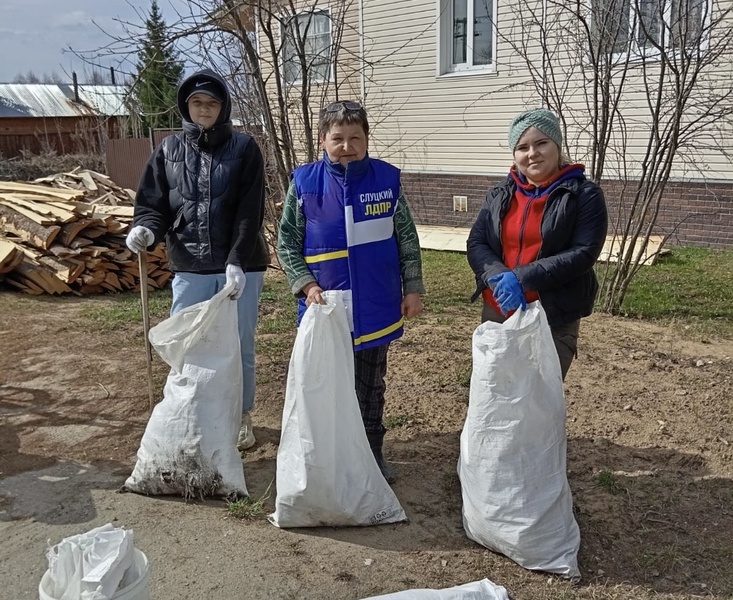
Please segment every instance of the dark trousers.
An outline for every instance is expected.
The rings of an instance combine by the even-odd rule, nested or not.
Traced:
[[[379,346],[354,352],[355,380],[355,388],[365,429],[368,436],[379,436],[385,432],[382,422],[384,406],[386,385],[384,379],[386,375],[389,343]]]
[[[573,360],[577,355],[577,344],[580,320],[577,320],[567,324],[555,327],[550,327],[555,346],[560,362],[563,382],[564,381]],[[482,322],[490,321],[499,323],[503,323],[507,317],[495,311],[491,306],[484,303],[482,313]]]

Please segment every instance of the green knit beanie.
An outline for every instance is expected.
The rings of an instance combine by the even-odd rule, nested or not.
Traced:
[[[513,152],[522,135],[531,127],[535,127],[562,148],[562,131],[558,118],[549,110],[542,108],[537,108],[519,114],[513,119],[509,128],[508,140],[510,150]]]

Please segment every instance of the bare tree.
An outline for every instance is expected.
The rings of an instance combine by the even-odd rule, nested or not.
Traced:
[[[373,66],[365,63],[359,53],[357,7],[355,0],[333,0],[326,10],[320,8],[317,0],[193,0],[186,4],[187,12],[177,14],[177,20],[167,22],[168,40],[189,63],[213,66],[228,80],[233,92],[234,118],[256,137],[267,158],[268,172],[268,207],[266,220],[272,242],[276,239],[281,204],[289,185],[290,174],[299,165],[318,158],[317,121],[319,110],[328,99],[355,98],[365,102],[362,81],[366,81]],[[125,34],[110,38],[109,45],[87,52],[73,51],[90,65],[117,59],[116,72],[129,76],[123,65],[131,67],[130,58],[145,32],[141,23],[121,22]]]
[[[512,14],[501,22],[514,25],[500,30],[500,35],[521,58],[522,67],[529,76],[517,78],[560,116],[565,130],[565,151],[585,162],[590,178],[609,183],[607,197],[617,208],[613,231],[618,251],[616,261],[607,268],[602,284],[602,308],[609,312],[619,312],[629,285],[644,262],[652,234],[658,232],[657,222],[667,185],[674,173],[705,178],[707,166],[701,159],[703,152],[718,152],[730,164],[728,153],[733,111],[733,74],[729,68],[733,55],[733,9],[730,4],[701,0],[544,0],[521,0],[511,5]],[[663,244],[675,232],[664,231]]]
[[[42,78],[35,73],[31,69],[25,73],[20,73],[16,75],[13,79],[13,83],[26,84],[37,84],[42,83]]]
[[[366,61],[363,54],[363,37],[360,31],[359,6],[357,0],[332,0],[326,9],[316,0],[189,0],[175,20],[167,19],[167,40],[189,64],[213,67],[223,75],[231,87],[233,104],[233,119],[257,139],[266,157],[268,191],[265,223],[270,243],[275,244],[283,199],[289,186],[291,173],[298,165],[315,160],[319,154],[317,124],[319,111],[326,102],[341,99],[356,99],[368,106],[372,130],[379,130],[379,125],[401,107],[390,103],[386,96],[378,102],[367,100],[366,90],[379,63]],[[126,78],[134,77],[134,62],[131,58],[144,35],[144,13],[138,12],[139,22],[118,21],[124,33],[116,37],[110,36],[108,45],[88,51],[69,50],[88,64],[114,64],[115,72]],[[380,146],[385,154],[402,150],[402,135]],[[387,64],[391,58],[378,59]]]

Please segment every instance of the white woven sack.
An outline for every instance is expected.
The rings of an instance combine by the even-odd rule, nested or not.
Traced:
[[[496,585],[488,579],[440,590],[428,589],[417,589],[371,597],[363,600],[509,600],[508,593],[504,587]]]
[[[180,494],[187,498],[213,496],[247,496],[243,465],[236,444],[241,418],[242,375],[240,342],[238,335],[237,302],[229,298],[234,286],[227,286],[211,299],[184,309],[150,330],[149,338],[156,351],[171,368],[164,390],[164,399],[155,406],[142,439],[134,471],[126,482],[124,488],[136,492],[155,495]]]
[[[468,411],[460,440],[458,471],[462,486],[464,528],[469,538],[510,558],[527,569],[551,572],[571,578],[579,577],[577,558],[580,541],[579,529],[572,513],[572,498],[566,475],[566,412],[562,379],[559,361],[544,311],[538,301],[529,305],[526,311],[517,311],[503,324],[485,322],[473,333],[473,367]]]
[[[268,517],[271,523],[279,527],[348,526],[372,525],[404,521],[406,516],[394,493],[382,475],[368,444],[355,391],[353,345],[342,291],[326,291],[324,295],[325,305],[313,304],[306,310],[298,330],[290,361],[280,443],[277,456],[276,483],[277,492],[275,512]]]

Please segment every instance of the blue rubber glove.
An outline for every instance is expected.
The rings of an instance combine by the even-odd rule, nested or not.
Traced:
[[[511,271],[507,271],[493,276],[488,279],[488,283],[492,288],[494,296],[498,303],[503,314],[505,315],[512,311],[519,309],[526,310],[526,299],[521,285],[515,274]]]

